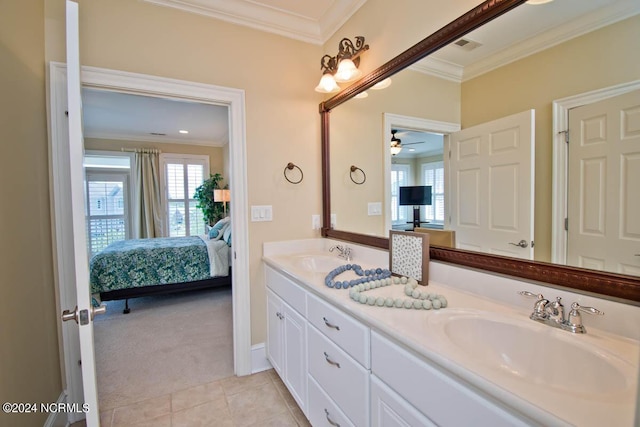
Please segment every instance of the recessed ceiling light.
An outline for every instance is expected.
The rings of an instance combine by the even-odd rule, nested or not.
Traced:
[[[179,133],[183,134],[187,134],[190,132],[187,130],[179,130]]]
[[[414,152],[416,150],[413,148],[409,148],[410,153],[411,152]]]

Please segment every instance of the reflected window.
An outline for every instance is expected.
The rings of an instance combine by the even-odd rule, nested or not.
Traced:
[[[391,214],[392,224],[407,224],[410,220],[409,213],[410,215],[410,206],[399,206],[399,187],[411,185],[410,174],[411,176],[411,168],[409,164],[391,164]]]
[[[423,206],[425,220],[431,224],[444,225],[444,204],[445,200],[444,193],[444,163],[441,161],[422,164],[422,185],[432,186],[432,205]]]

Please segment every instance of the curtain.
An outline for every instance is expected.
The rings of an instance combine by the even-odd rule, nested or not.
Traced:
[[[134,196],[134,234],[136,238],[145,238],[162,237],[164,228],[162,222],[163,215],[161,203],[161,198],[158,150],[146,149],[135,150],[135,162],[136,184]]]

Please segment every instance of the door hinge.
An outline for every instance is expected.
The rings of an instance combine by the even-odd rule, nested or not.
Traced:
[[[451,159],[451,150],[449,150],[448,155],[449,159]]]
[[[568,218],[569,217],[565,218],[564,223],[564,227],[565,231],[568,231]]]
[[[564,134],[565,139],[565,143],[569,144],[569,134],[570,134],[569,130],[566,130],[558,132],[560,134]]]

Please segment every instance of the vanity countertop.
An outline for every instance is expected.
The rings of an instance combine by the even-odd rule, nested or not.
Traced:
[[[589,326],[589,318],[584,322],[588,330],[587,334],[574,334],[529,320],[531,310],[446,284],[431,280],[424,290],[445,296],[448,302],[447,308],[436,310],[421,310],[372,306],[352,301],[347,290],[327,287],[324,282],[328,268],[319,273],[300,263],[301,257],[328,256],[326,239],[315,239],[312,244],[295,246],[291,253],[286,253],[287,245],[280,242],[270,248],[265,244],[264,262],[300,283],[306,290],[335,305],[372,328],[382,333],[400,345],[420,355],[454,376],[506,404],[514,410],[544,425],[560,425],[599,426],[603,425],[630,426],[634,424],[640,351],[639,341]],[[445,329],[448,320],[457,316],[477,320],[485,315],[508,325],[511,320],[528,329],[537,331],[547,341],[561,344],[561,348],[539,348],[540,352],[603,349],[595,352],[598,358],[604,358],[620,370],[612,370],[612,375],[627,374],[608,385],[595,384],[588,366],[579,367],[580,381],[573,382],[574,377],[562,376],[567,372],[556,372],[553,378],[568,378],[564,383],[548,385],[543,376],[524,377],[518,372],[514,372],[513,365],[483,362],[475,352],[459,347],[446,338]],[[382,251],[359,251],[368,255],[351,261],[365,268],[388,266],[388,259]],[[392,285],[368,291],[368,295],[406,299],[403,286]],[[350,271],[344,273],[336,280],[348,280],[356,276]],[[580,390],[580,383],[585,380],[593,386],[591,390]],[[572,354],[558,354],[563,358],[571,358]],[[546,374],[555,367],[543,367]],[[528,301],[529,306],[533,307],[533,301]]]

